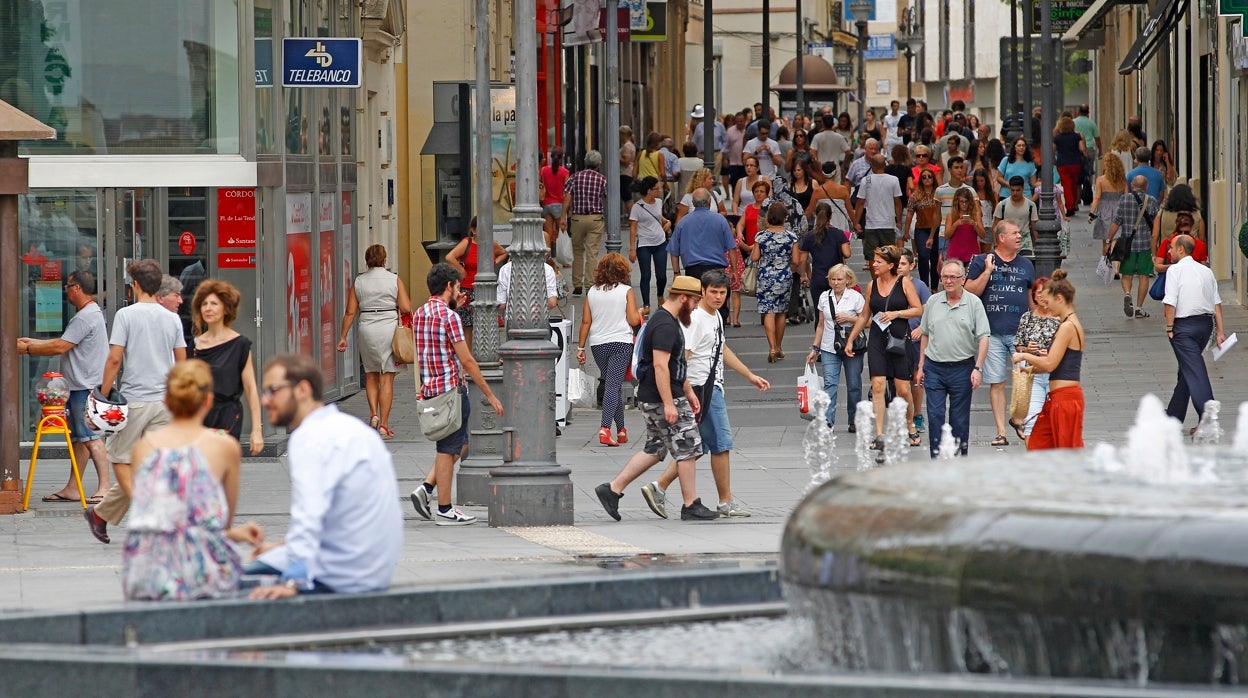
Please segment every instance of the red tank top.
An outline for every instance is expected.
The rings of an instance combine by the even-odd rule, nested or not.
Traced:
[[[465,277],[461,283],[462,288],[472,288],[475,280],[475,276],[477,272],[478,258],[478,246],[475,240],[470,240],[468,248],[462,263],[465,269]]]

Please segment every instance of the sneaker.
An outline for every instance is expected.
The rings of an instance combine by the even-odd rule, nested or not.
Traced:
[[[595,488],[595,492],[600,502],[604,509],[614,520],[618,521],[622,520],[619,514],[618,506],[619,502],[623,495],[614,493],[611,489],[609,483],[603,483]]]
[[[465,514],[456,507],[451,507],[453,508],[446,512],[437,511],[435,524],[439,526],[462,526],[476,523],[477,517]]]
[[[645,485],[641,489],[641,494],[652,511],[661,518],[667,519],[665,492],[656,481]]]
[[[752,515],[745,510],[739,502],[735,498],[726,502],[718,503],[717,510],[719,516],[732,518],[743,517],[748,517]]]
[[[410,498],[415,510],[420,516],[426,520],[432,520],[432,514],[429,503],[430,501],[430,495],[423,485],[420,485],[411,493]]]
[[[914,427],[916,432],[925,432],[925,420],[923,415],[919,414],[914,416]]]
[[[1123,306],[1123,311],[1127,318],[1134,318],[1134,309],[1132,300],[1130,295],[1124,295]]]
[[[681,521],[705,521],[718,519],[720,514],[705,507],[699,497],[690,505],[681,507]]]

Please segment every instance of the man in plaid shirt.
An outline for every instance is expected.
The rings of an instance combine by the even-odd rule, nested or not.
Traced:
[[[468,300],[460,288],[462,277],[458,270],[444,262],[433,266],[426,277],[431,298],[414,313],[415,344],[422,384],[421,399],[429,399],[455,389],[461,393],[462,418],[460,427],[456,432],[436,442],[436,455],[434,467],[421,486],[412,492],[411,499],[416,510],[426,520],[432,519],[440,526],[468,525],[476,522],[476,517],[465,514],[452,504],[451,490],[454,465],[468,444],[468,420],[471,406],[461,373],[461,366],[485,396],[499,417],[503,416],[503,406],[484,379],[466,341],[462,322],[454,308]],[[435,516],[430,507],[430,496],[437,489],[437,511]]]
[[[606,193],[606,178],[599,171],[603,163],[601,154],[594,149],[586,153],[584,160],[585,167],[567,179],[564,190],[563,216],[560,222],[560,230],[568,230],[573,246],[573,276],[574,294],[580,295],[584,288],[591,285],[592,274],[597,265],[604,229],[604,219],[603,215]]]

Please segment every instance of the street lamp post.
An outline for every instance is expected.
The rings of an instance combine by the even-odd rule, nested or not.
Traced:
[[[570,525],[574,524],[573,491],[569,469],[556,463],[554,370],[560,351],[550,340],[543,265],[548,253],[538,197],[538,145],[536,6],[535,0],[516,0],[513,6],[516,65],[516,204],[513,209],[513,242],[509,249],[513,267],[506,341],[497,350],[502,363],[505,447],[504,464],[491,470],[488,524],[492,527]],[[618,209],[607,214],[618,216]]]
[[[850,9],[854,17],[858,43],[858,92],[857,124],[860,129],[864,121],[865,113],[866,84],[865,67],[865,54],[868,44],[868,18],[874,6],[870,0],[854,0],[850,4]]]
[[[1041,167],[1040,176],[1039,219],[1035,226],[1037,237],[1034,246],[1034,264],[1037,276],[1049,276],[1061,265],[1059,234],[1061,225],[1056,216],[1055,190],[1053,186],[1054,162],[1053,134],[1050,126],[1053,122],[1052,115],[1056,112],[1057,94],[1053,77],[1055,66],[1054,44],[1051,13],[1052,0],[1041,0],[1042,61],[1044,66],[1041,88]],[[1030,12],[1025,17],[1030,22]],[[1030,67],[1026,71],[1032,73]]]
[[[898,43],[902,47],[906,62],[907,73],[906,80],[906,94],[907,100],[912,99],[912,60],[921,53],[925,42],[922,32],[922,28],[918,24],[915,8],[911,6],[904,11],[901,29],[901,37]]]

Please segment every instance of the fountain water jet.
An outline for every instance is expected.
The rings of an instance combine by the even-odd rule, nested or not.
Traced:
[[[811,480],[806,489],[808,493],[831,478],[831,471],[836,467],[837,457],[835,450],[836,437],[833,429],[828,424],[825,417],[828,408],[831,403],[830,397],[826,391],[817,388],[810,397],[810,410],[814,417],[807,426],[803,440],[805,459],[811,472]]]

